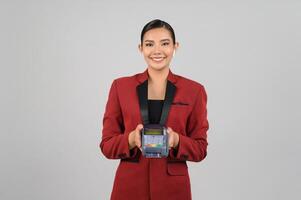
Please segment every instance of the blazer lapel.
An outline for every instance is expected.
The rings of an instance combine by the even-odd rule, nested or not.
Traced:
[[[138,85],[136,89],[139,101],[140,111],[143,121],[144,124],[149,124],[148,107],[148,102],[147,104],[148,96],[148,79],[149,75],[148,74],[148,70],[146,69],[143,73],[139,74],[138,73],[137,80],[138,80],[140,84]],[[175,96],[176,88],[175,84],[177,80],[177,77],[172,73],[170,69],[169,68],[169,73],[167,79],[166,91],[165,96],[160,122],[161,125],[165,125],[167,119],[171,104],[172,104],[174,96]]]

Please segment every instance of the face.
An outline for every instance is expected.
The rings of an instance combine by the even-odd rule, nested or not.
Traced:
[[[144,58],[149,67],[150,67],[155,70],[161,70],[169,67],[170,62],[171,62],[174,51],[178,48],[178,43],[174,44],[170,33],[167,29],[163,28],[156,28],[148,31],[144,34],[142,46],[140,43],[139,48],[140,52],[143,53]]]

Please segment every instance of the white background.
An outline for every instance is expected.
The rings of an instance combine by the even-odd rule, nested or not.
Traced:
[[[266,0],[232,1],[179,1],[69,1],[65,0],[55,1],[7,1],[1,0],[0,7],[0,84],[1,90],[0,189],[0,200],[23,200],[84,200],[109,199],[118,160],[108,160],[100,153],[99,144],[101,137],[102,119],[109,89],[113,79],[138,73],[146,70],[146,64],[138,50],[141,28],[152,19],[159,18],[173,25],[180,46],[171,65],[171,70],[175,73],[202,83],[206,89],[208,97],[208,116],[210,127],[208,134],[208,156],[200,163],[189,163],[193,199],[223,200],[266,200],[301,199],[301,162],[300,157],[301,83],[300,78],[301,54],[300,21],[301,2],[296,0],[270,1]]]

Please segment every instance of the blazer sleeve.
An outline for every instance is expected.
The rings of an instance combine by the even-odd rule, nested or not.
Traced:
[[[186,127],[187,133],[187,137],[179,133],[179,143],[177,149],[172,148],[170,152],[169,156],[171,160],[185,160],[197,162],[201,161],[206,157],[207,153],[207,131],[209,128],[207,117],[207,95],[204,87],[202,86],[198,93],[192,109],[192,111],[188,119]]]
[[[105,157],[109,159],[130,159],[135,157],[138,148],[136,147],[130,150],[128,142],[128,137],[130,132],[124,132],[124,128],[123,117],[119,100],[118,95],[117,85],[117,81],[115,79],[111,86],[109,93],[108,100],[106,104],[105,111],[103,118],[103,122],[102,137],[100,144],[100,148]]]

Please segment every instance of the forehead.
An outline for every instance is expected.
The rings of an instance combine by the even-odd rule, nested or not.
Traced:
[[[168,39],[172,40],[171,34],[170,34],[169,30],[168,30],[164,28],[154,28],[156,29],[152,29],[146,32],[143,38],[144,42],[146,40],[151,40],[158,41],[164,39]]]

